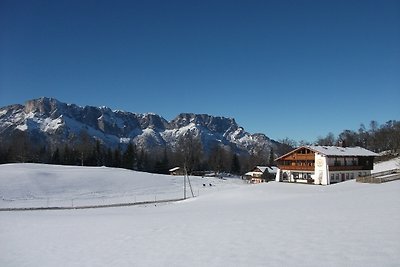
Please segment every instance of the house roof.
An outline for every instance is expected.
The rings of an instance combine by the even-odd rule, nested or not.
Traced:
[[[173,172],[178,170],[181,168],[179,167],[175,167],[171,169],[170,168],[169,172]]]
[[[276,174],[278,168],[275,166],[256,166],[253,170],[253,171],[248,172],[243,175],[248,176],[254,176],[252,175],[257,174],[261,175],[264,174],[265,170],[268,170],[268,173],[272,174]],[[254,169],[258,169],[261,171],[254,171]]]
[[[263,174],[265,171],[268,167],[266,166],[256,166],[257,170],[258,168]]]
[[[269,173],[277,173],[278,167],[274,166],[267,167],[269,168]]]
[[[377,156],[379,155],[371,151],[361,147],[347,147],[327,146],[309,146],[310,149],[321,154],[329,156]]]
[[[248,176],[253,176],[255,174],[261,174],[261,172],[256,172],[250,171],[252,172],[248,172],[243,175]]]
[[[360,147],[348,147],[326,146],[303,146],[298,148],[297,148],[282,156],[276,159],[277,160],[278,160],[294,152],[303,148],[306,148],[317,153],[328,156],[378,156],[378,154],[364,148]]]
[[[257,166],[253,169],[253,171],[247,173],[259,173],[261,172],[254,171],[254,169],[259,169],[263,174],[267,169],[269,173],[276,173],[277,169],[277,167],[273,166]]]

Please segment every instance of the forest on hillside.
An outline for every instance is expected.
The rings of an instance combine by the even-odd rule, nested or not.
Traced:
[[[188,173],[202,174],[205,171],[212,171],[216,173],[222,173],[222,172],[240,175],[256,165],[272,165],[274,160],[274,152],[272,149],[268,151],[259,151],[251,155],[238,154],[228,147],[217,145],[211,149],[209,153],[204,152],[200,139],[189,135],[182,136],[177,142],[176,147],[153,151],[149,152],[137,146],[131,142],[125,146],[119,146],[115,148],[107,147],[98,140],[93,139],[85,132],[81,132],[77,143],[66,143],[62,145],[37,145],[25,131],[18,131],[11,139],[6,142],[0,140],[0,164],[19,162],[25,162],[70,165],[93,166],[102,166],[122,168],[155,173],[167,174],[171,168],[178,166],[187,168]]]

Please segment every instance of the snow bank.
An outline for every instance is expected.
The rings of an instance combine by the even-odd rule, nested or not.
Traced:
[[[396,158],[391,160],[377,163],[374,164],[374,168],[372,171],[372,173],[380,172],[390,170],[396,169],[400,169],[400,157]]]

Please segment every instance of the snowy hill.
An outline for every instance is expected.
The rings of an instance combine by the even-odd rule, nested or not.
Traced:
[[[5,164],[0,166],[0,208],[29,207],[65,207],[91,205],[100,205],[120,203],[129,203],[158,200],[183,198],[183,176],[160,175],[115,168],[66,166],[39,164]],[[227,180],[211,177],[204,178],[193,176],[191,180],[195,195],[236,187],[244,183],[241,179],[231,179]],[[187,191],[189,197],[189,187]]]
[[[350,181],[324,187],[297,184],[271,183],[256,185],[240,184],[238,180],[212,180],[215,186],[202,189],[202,178],[192,181],[201,190],[199,197],[180,202],[161,205],[134,206],[130,207],[86,210],[34,211],[14,211],[0,212],[0,266],[315,266],[397,266],[400,261],[400,244],[398,240],[400,233],[400,200],[398,196],[400,189],[400,180],[383,184],[362,184]],[[2,202],[32,205],[35,200],[46,202],[40,198],[65,200],[72,196],[80,200],[91,199],[96,202],[115,197],[119,198],[128,192],[144,196],[156,192],[162,197],[181,190],[180,178],[148,174],[108,168],[88,168],[55,166],[32,164],[8,164],[0,166],[0,189],[3,196]],[[29,195],[33,199],[23,199]]]
[[[400,157],[398,157],[387,161],[379,162],[374,164],[374,168],[372,171],[372,173],[382,172],[385,171],[397,169],[400,169]]]
[[[162,150],[166,147],[173,149],[178,139],[185,134],[190,134],[201,139],[204,151],[209,152],[216,144],[220,144],[238,153],[248,154],[261,149],[265,150],[267,155],[272,147],[275,152],[280,144],[270,139],[263,134],[250,134],[237,124],[234,119],[200,114],[182,113],[170,122],[158,115],[150,113],[142,114],[120,111],[113,111],[106,107],[82,107],[72,104],[63,103],[55,99],[45,98],[30,100],[23,105],[11,105],[0,109],[0,139],[6,140],[15,134],[16,130],[27,132],[32,140],[36,143],[51,144],[57,144],[72,143],[77,141],[82,131],[86,132],[90,137],[99,140],[108,147],[116,147],[131,142],[147,151]]]

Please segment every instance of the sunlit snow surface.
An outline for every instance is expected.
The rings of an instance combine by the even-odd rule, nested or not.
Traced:
[[[97,167],[62,166],[38,164],[5,164],[0,166],[0,208],[29,207],[57,207],[91,205],[97,205],[138,202],[182,198],[183,194],[183,176],[160,175],[115,168]],[[190,180],[195,195],[200,195],[220,190],[239,186],[245,183],[240,179],[222,179],[211,177],[201,177],[191,176]],[[187,196],[191,196],[189,185],[187,182]]]
[[[379,184],[362,184],[351,181],[325,186],[277,183],[273,182],[257,185],[246,185],[237,180],[225,180],[204,178],[193,179],[195,191],[199,189],[200,197],[170,204],[83,210],[0,212],[0,266],[397,266],[400,261],[400,213],[400,181]],[[32,196],[37,197],[66,199],[79,193],[98,192],[91,197],[99,202],[103,195],[112,198],[113,194],[121,194],[152,195],[156,190],[160,196],[169,196],[182,190],[181,177],[163,176],[104,168],[63,167],[31,164],[21,165],[0,165],[0,189],[3,197],[16,200],[2,200],[7,203],[14,202],[32,204],[31,200],[20,199],[30,190]],[[203,188],[202,179],[213,182],[216,186]],[[48,175],[46,182],[37,181]],[[35,174],[24,178],[24,173]]]
[[[374,170],[371,172],[374,173],[379,172],[396,169],[400,169],[400,157],[398,157],[387,161],[376,163],[374,166]]]

